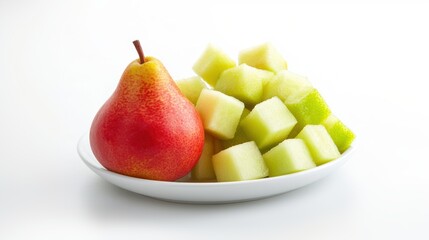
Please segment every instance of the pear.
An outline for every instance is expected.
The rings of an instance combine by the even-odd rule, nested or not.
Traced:
[[[174,181],[188,174],[197,162],[202,152],[204,141],[204,129],[199,115],[192,104],[181,92],[162,63],[154,57],[145,57],[137,39],[134,44],[139,54],[139,59],[132,61],[125,70],[115,91],[97,113],[92,123],[90,131],[90,144],[93,152],[98,161],[108,170],[121,174],[134,177],[155,180]]]

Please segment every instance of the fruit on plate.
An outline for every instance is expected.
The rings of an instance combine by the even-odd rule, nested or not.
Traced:
[[[211,134],[206,133],[205,136],[205,140],[204,144],[203,151],[197,163],[193,169],[192,168],[191,175],[192,179],[196,181],[209,181],[216,180],[216,176],[214,172],[212,161],[212,157],[216,152],[216,141],[219,141],[210,135]]]
[[[269,43],[265,43],[260,45],[259,45],[243,50],[239,54],[239,64],[245,63],[250,66],[257,68],[266,70],[276,72],[287,69],[287,63],[283,57],[273,45]]]
[[[305,143],[302,139],[287,139],[282,142],[276,146],[271,149],[263,155],[264,160],[269,170],[269,176],[271,177],[278,176],[301,171],[316,167],[316,166],[312,159],[311,154],[307,147]]]
[[[339,152],[337,147],[329,134],[326,129],[323,125],[306,125],[302,130],[296,137],[296,138],[304,140],[304,141],[309,149],[312,156],[313,160],[316,164],[316,165],[320,165],[336,159],[341,156],[340,152]]]
[[[239,181],[263,178],[268,176],[268,169],[258,148],[254,142],[250,141],[245,143],[239,144],[221,151],[213,156],[212,161],[217,180],[220,182],[233,181]]]
[[[215,86],[215,89],[238,99],[243,102],[247,106],[253,106],[258,103],[262,100],[263,89],[264,83],[271,79],[274,74],[272,72],[255,68],[247,65],[248,64],[240,64],[242,65],[225,70],[220,76]]]
[[[225,70],[236,66],[235,61],[228,56],[228,55],[218,48],[211,44],[209,44],[205,50],[199,58],[195,63],[193,67],[194,72],[205,80],[209,84],[214,87],[221,73]]]
[[[325,127],[336,145],[341,154],[342,153],[348,149],[351,145],[355,137],[354,133],[340,120],[335,116],[331,114],[328,118],[323,121],[322,123]]]
[[[207,89],[203,89],[197,101],[196,108],[201,117],[203,122],[204,128],[206,130],[215,136],[221,139],[232,139],[234,136],[242,114],[244,108],[244,104],[240,101],[233,97],[227,95],[221,92],[214,90]]]
[[[289,96],[293,94],[304,90],[304,89],[312,87],[312,85],[307,78],[301,75],[292,72],[287,70],[283,70],[279,72],[269,81],[268,81],[264,88],[263,95],[263,99],[268,99],[275,96],[279,97],[284,102]]]
[[[286,139],[286,138],[297,122],[295,118],[281,100],[277,96],[264,101],[256,105],[248,115],[242,120],[240,124],[246,135],[253,141],[255,141],[260,150],[264,151]]]
[[[331,113],[330,109],[320,93],[305,76],[287,70],[287,64],[279,52],[270,43],[265,43],[239,52],[239,65],[235,66],[232,61],[224,52],[209,46],[194,66],[194,71],[215,89],[203,89],[197,101],[196,107],[202,118],[204,127],[216,140],[212,160],[214,171],[218,181],[236,181],[257,178],[243,177],[242,172],[249,173],[255,161],[247,161],[254,155],[259,156],[263,153],[264,164],[269,168],[269,177],[303,171],[336,159],[349,148],[354,140],[354,133]],[[216,64],[219,62],[230,62],[231,64]],[[204,73],[212,77],[204,78]],[[255,174],[261,177],[265,174]]]
[[[318,90],[314,88],[306,88],[302,91],[296,92],[287,98],[285,102],[288,108],[296,118],[298,122],[296,127],[295,127],[289,137],[293,137],[302,130],[302,128],[308,124],[320,124],[332,113],[325,101],[322,97]]]
[[[191,102],[182,94],[161,62],[153,57],[145,57],[138,41],[134,42],[139,55],[139,59],[132,61],[126,68],[115,91],[97,113],[92,123],[90,131],[90,144],[93,152],[98,161],[107,169],[114,172],[129,176],[148,179],[173,181],[187,175],[195,165],[200,157],[204,142],[204,129],[198,113]]]
[[[181,79],[175,82],[183,94],[195,105],[202,90],[203,89],[207,89],[207,85],[205,83],[200,77],[197,76],[186,78],[185,79]]]

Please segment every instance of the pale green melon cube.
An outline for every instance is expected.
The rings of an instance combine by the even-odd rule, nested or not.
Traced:
[[[321,123],[325,126],[325,127],[336,145],[337,146],[339,151],[342,153],[348,149],[351,145],[355,138],[355,134],[340,120],[335,116],[331,114],[326,120]]]
[[[203,89],[200,95],[196,104],[196,109],[199,113],[201,117],[203,123],[204,129],[219,138],[224,139],[231,139],[233,138],[240,120],[244,107],[243,103],[235,98],[215,90]]]
[[[287,139],[282,142],[264,154],[263,155],[264,160],[269,170],[269,176],[271,177],[278,176],[301,171],[306,170],[312,168],[316,166],[312,159],[311,154],[307,147],[305,143],[302,139]]]
[[[266,43],[256,46],[243,50],[239,54],[239,64],[245,63],[250,66],[257,68],[266,70],[274,72],[277,72],[281,70],[287,69],[287,63],[282,56],[272,44],[268,43]]]
[[[249,66],[246,64],[241,64],[239,66],[225,70],[220,76],[216,84],[215,89],[238,99],[247,105],[252,106],[258,103],[262,100],[263,88],[264,82],[268,81],[273,75],[273,73],[269,71],[259,69]]]
[[[316,164],[316,165],[320,165],[336,159],[341,156],[341,154],[338,149],[331,137],[323,125],[306,125],[302,130],[296,137],[296,138],[304,140],[304,141],[309,149],[312,156],[313,160]]]
[[[243,143],[226,149],[214,155],[212,159],[214,169],[216,177],[219,182],[234,181],[239,181],[257,179],[263,178],[268,176],[268,168],[267,168],[260,152],[254,141]]]
[[[207,89],[207,85],[205,83],[200,77],[196,76],[175,81],[180,90],[185,96],[188,100],[189,100],[195,105],[202,90],[203,89]]]
[[[214,172],[212,161],[212,157],[215,153],[215,143],[216,139],[209,134],[205,133],[205,139],[202,153],[197,163],[194,167],[191,172],[191,176],[193,180],[200,181],[204,181],[215,180],[216,176]]]
[[[275,96],[279,97],[284,102],[289,96],[301,91],[304,89],[312,87],[311,83],[306,79],[308,78],[295,73],[293,73],[287,70],[283,70],[279,72],[269,81],[268,81],[264,88],[263,93],[263,99],[268,99]]]
[[[275,145],[286,139],[286,138],[297,122],[297,121],[293,115],[277,96],[264,101],[256,105],[252,110],[240,123],[240,125],[243,129],[245,133],[251,140],[255,141],[258,147],[263,151],[270,147]]]
[[[209,44],[205,50],[196,62],[193,67],[194,72],[205,80],[209,84],[214,87],[221,73],[225,70],[236,66],[235,61],[228,56],[228,55],[218,48],[211,44]]]
[[[286,99],[285,104],[295,117],[297,119],[298,123],[292,133],[299,133],[305,125],[310,124],[320,124],[332,113],[325,101],[322,97],[317,89],[313,88],[309,88],[293,94]]]
[[[234,138],[226,140],[220,140],[221,148],[224,149],[243,143],[250,141],[250,140],[244,132],[240,124],[237,127],[237,129]],[[247,108],[244,108],[243,112],[241,116],[241,120],[247,116],[250,112]]]

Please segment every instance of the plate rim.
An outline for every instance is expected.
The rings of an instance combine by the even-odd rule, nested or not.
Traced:
[[[307,175],[313,172],[321,170],[340,163],[346,161],[351,154],[355,151],[355,144],[351,145],[346,151],[342,153],[340,157],[322,165],[317,166],[313,168],[298,172],[272,177],[267,177],[259,179],[246,180],[242,181],[218,182],[194,182],[172,181],[167,181],[153,180],[133,177],[125,175],[110,171],[103,167],[97,166],[93,163],[94,160],[98,161],[96,158],[88,160],[84,153],[80,152],[85,146],[85,138],[89,138],[89,132],[81,136],[78,141],[77,148],[78,154],[83,162],[90,168],[95,168],[98,170],[116,177],[139,182],[144,183],[148,183],[166,185],[172,186],[175,185],[179,186],[198,187],[204,186],[205,187],[212,187],[227,186],[240,185],[260,183],[266,183],[268,182],[285,180],[288,178],[294,178],[298,176]],[[91,148],[88,149],[92,152]]]

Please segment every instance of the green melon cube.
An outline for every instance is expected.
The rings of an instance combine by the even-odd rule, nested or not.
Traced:
[[[239,66],[225,70],[220,76],[216,84],[215,89],[238,99],[247,105],[251,106],[257,104],[262,100],[263,88],[264,82],[268,81],[273,75],[272,72],[259,69],[249,66],[246,64],[241,64]]]
[[[296,137],[296,138],[304,140],[304,141],[309,149],[312,156],[313,160],[316,164],[316,165],[320,165],[336,159],[341,156],[340,152],[326,129],[323,125],[306,125],[302,130]]]
[[[232,139],[234,136],[242,114],[244,108],[244,104],[240,101],[235,98],[215,90],[203,89],[200,95],[196,104],[196,109],[199,113],[201,117],[205,130],[206,130],[215,136],[222,139]]]
[[[291,72],[287,70],[283,70],[275,74],[277,75],[270,80],[272,81],[268,81],[264,88],[263,93],[263,99],[268,99],[275,96],[279,97],[284,102],[289,96],[301,91],[304,89],[312,87],[311,83],[307,79],[306,77]]]
[[[314,88],[310,88],[305,91],[302,91],[292,95],[285,101],[286,105],[296,118],[301,125],[314,124],[319,124],[327,118],[331,113],[330,109],[320,94],[318,90]]]
[[[212,157],[215,153],[215,143],[216,139],[209,134],[205,133],[205,140],[202,153],[197,163],[194,167],[191,172],[191,176],[193,180],[200,181],[204,181],[215,180],[216,176],[214,172],[212,161]]]
[[[355,138],[355,134],[341,121],[335,116],[331,114],[326,120],[321,123],[325,126],[325,127],[336,145],[337,146],[339,151],[342,153],[348,149],[351,145]]]
[[[239,123],[234,138],[227,140],[221,140],[220,142],[222,150],[233,146],[236,145],[250,141],[250,140],[244,132],[242,128]],[[241,120],[247,116],[250,112],[247,108],[244,108],[243,112],[241,116]]]
[[[258,147],[263,151],[270,147],[279,143],[285,139],[293,128],[297,122],[297,121],[293,115],[277,96],[264,101],[256,105],[252,110],[240,123],[240,125],[246,134],[251,140],[255,141]]]
[[[312,159],[311,154],[307,147],[305,143],[302,139],[287,139],[282,142],[264,154],[263,155],[264,160],[269,170],[269,176],[271,177],[278,176],[301,171],[306,170],[312,168],[316,166]]]
[[[189,100],[195,105],[202,90],[207,88],[207,86],[203,80],[199,77],[197,76],[177,80],[176,83],[180,90],[185,96],[188,100]]]
[[[298,122],[296,128],[291,132],[296,133],[300,132],[305,125],[310,124],[320,124],[332,113],[325,101],[320,94],[317,89],[313,88],[309,88],[302,91],[297,92],[293,94],[286,99],[285,104],[295,117]]]
[[[269,43],[266,43],[256,46],[243,50],[239,54],[239,64],[245,63],[250,66],[257,68],[266,70],[274,72],[277,72],[281,70],[287,69],[287,63],[282,56],[272,44]]]
[[[218,48],[211,44],[209,44],[205,50],[196,62],[193,67],[194,72],[205,80],[209,84],[214,87],[221,73],[225,70],[236,66],[235,61],[228,56],[228,55]]]
[[[234,181],[239,181],[256,179],[263,178],[268,176],[268,168],[267,168],[260,152],[258,148],[254,142],[250,141],[250,142],[243,143],[226,149],[214,155],[212,159],[214,169],[216,177],[219,182]]]

